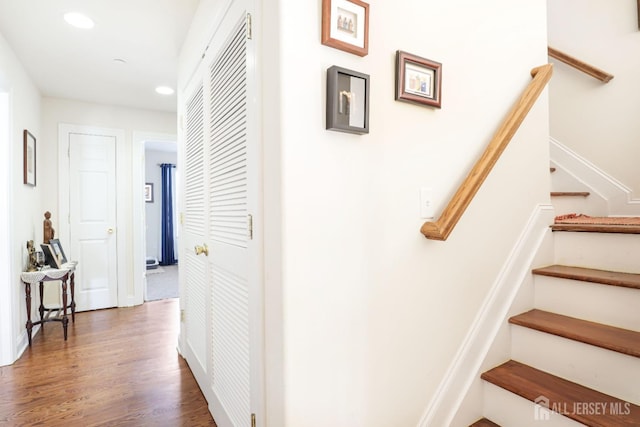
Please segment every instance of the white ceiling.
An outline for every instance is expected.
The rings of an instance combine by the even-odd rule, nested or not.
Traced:
[[[155,93],[155,87],[165,85],[176,89],[178,55],[199,0],[0,0],[0,32],[12,48],[43,96],[78,100],[113,105],[172,112],[176,111],[176,95],[164,96]],[[72,11],[82,12],[94,20],[96,26],[90,30],[83,30],[72,27],[64,21],[63,14]],[[126,64],[115,62],[116,57],[125,60]]]

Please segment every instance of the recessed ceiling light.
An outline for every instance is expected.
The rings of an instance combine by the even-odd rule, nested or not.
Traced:
[[[171,88],[167,86],[158,86],[160,87],[156,87],[155,91],[160,94],[165,95],[171,95],[174,93],[174,89]]]
[[[95,24],[93,20],[85,15],[77,12],[69,12],[64,15],[64,18],[67,23],[75,27],[83,29],[89,29],[93,28]]]

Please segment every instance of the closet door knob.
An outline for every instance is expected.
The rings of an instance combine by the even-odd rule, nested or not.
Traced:
[[[195,254],[198,255],[203,254],[207,257],[209,253],[208,248],[206,244],[203,244],[203,246],[196,245],[194,248]]]

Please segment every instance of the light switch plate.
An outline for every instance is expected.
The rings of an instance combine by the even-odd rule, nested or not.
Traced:
[[[435,214],[434,209],[433,192],[432,188],[424,187],[420,189],[420,212],[421,218],[425,219],[429,219],[434,218]]]

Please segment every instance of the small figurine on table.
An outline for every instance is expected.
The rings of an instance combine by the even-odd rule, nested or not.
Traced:
[[[52,221],[50,220],[51,214],[48,210],[44,214],[45,219],[43,222],[43,242],[44,244],[48,244],[51,238],[52,240],[55,236],[55,231],[53,227],[52,226]]]
[[[30,272],[37,271],[38,267],[37,261],[36,252],[33,240],[28,240],[26,246],[27,246],[28,254],[29,257],[28,262],[27,271]]]

